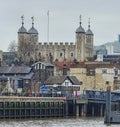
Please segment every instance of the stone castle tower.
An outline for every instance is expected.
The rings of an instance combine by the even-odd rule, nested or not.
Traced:
[[[90,20],[88,26],[88,30],[85,32],[84,28],[82,27],[81,16],[80,17],[80,25],[76,30],[76,39],[75,43],[71,42],[50,42],[49,43],[45,42],[38,42],[38,32],[34,27],[34,19],[32,16],[32,25],[31,29],[27,31],[25,27],[24,26],[24,18],[22,15],[22,25],[20,29],[18,31],[18,50],[19,58],[20,56],[23,60],[28,61],[31,59],[36,60],[42,60],[50,62],[59,61],[72,61],[75,59],[82,62],[88,60],[93,57],[93,34],[91,30],[90,29]]]
[[[24,26],[24,18],[22,15],[21,19],[22,17],[22,26],[19,28],[18,33],[18,54],[21,59],[22,57],[22,60],[27,62],[30,61],[31,57],[32,58],[34,59],[36,55],[36,50],[38,43],[38,32],[34,27],[34,19],[35,18],[31,17],[32,21],[32,27],[27,31],[25,27]]]

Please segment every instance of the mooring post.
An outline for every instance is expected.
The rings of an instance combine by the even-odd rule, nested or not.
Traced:
[[[100,107],[100,115],[102,118],[103,114],[103,104],[101,104]]]
[[[79,117],[79,105],[76,105],[76,117]]]
[[[111,122],[111,86],[109,86],[107,87],[106,96],[106,122],[108,126]]]

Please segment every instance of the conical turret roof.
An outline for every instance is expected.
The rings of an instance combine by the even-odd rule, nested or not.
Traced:
[[[22,25],[20,29],[19,27],[18,33],[27,33],[27,32],[26,28]]]
[[[81,24],[82,24],[81,21],[81,14],[80,16],[80,26],[76,29],[76,33],[85,33],[85,31]]]
[[[27,31],[25,27],[24,26],[24,16],[21,16],[22,22],[22,26],[19,28],[18,33],[27,33]]]
[[[38,32],[33,26],[29,29],[28,33],[31,34],[38,34]]]
[[[32,27],[29,29],[28,34],[38,34],[38,32],[34,27],[34,17],[31,17],[32,21]]]
[[[90,17],[89,19],[88,26],[88,30],[86,31],[86,35],[93,35],[93,33],[90,28]]]
[[[86,35],[93,35],[93,31],[92,33],[91,29],[89,29],[86,31]]]

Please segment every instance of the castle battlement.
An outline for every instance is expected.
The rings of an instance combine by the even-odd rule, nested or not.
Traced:
[[[67,42],[65,42],[65,45],[69,45],[69,43]]]
[[[38,44],[41,46],[47,45],[50,46],[65,46],[74,45],[74,43],[72,42],[48,42],[50,43],[46,42],[39,42]]]

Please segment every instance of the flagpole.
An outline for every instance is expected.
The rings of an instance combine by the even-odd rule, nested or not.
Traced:
[[[47,35],[47,41],[49,45],[49,9],[47,13],[48,18],[48,22]]]

